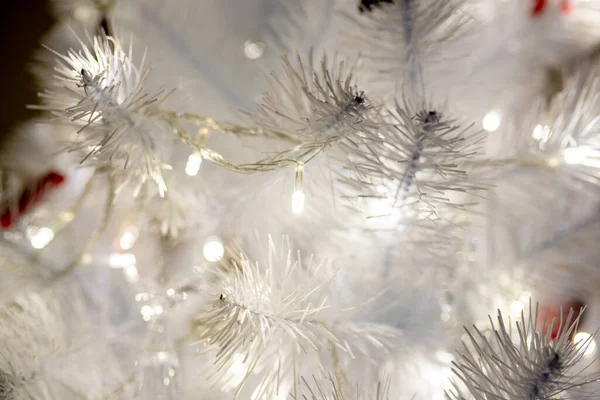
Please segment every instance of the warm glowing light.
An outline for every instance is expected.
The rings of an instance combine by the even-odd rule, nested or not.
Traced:
[[[244,50],[245,54],[249,59],[254,60],[261,58],[264,53],[264,44],[259,42],[254,42],[249,40],[244,43]]]
[[[600,152],[596,151],[589,147],[585,146],[581,146],[579,147],[572,147],[564,149],[563,154],[563,158],[566,164],[588,164],[587,162],[588,158],[593,157],[600,157]]]
[[[491,132],[495,131],[499,128],[501,120],[500,115],[498,112],[494,111],[490,111],[485,115],[483,119],[482,124],[483,129],[489,132]]]
[[[547,141],[550,135],[550,128],[547,126],[538,124],[534,129],[532,135],[534,139],[541,141]]]
[[[50,228],[44,227],[29,227],[27,230],[27,235],[31,243],[32,247],[37,249],[41,249],[45,247],[52,241],[54,237],[54,233]]]
[[[129,283],[136,283],[139,281],[140,277],[137,268],[133,265],[131,265],[124,268],[123,269],[124,274],[126,279]]]
[[[188,157],[187,162],[185,168],[185,173],[190,176],[196,176],[198,173],[201,166],[203,160],[200,154],[198,153],[193,153]]]
[[[74,19],[80,22],[84,22],[89,21],[93,18],[95,14],[93,8],[82,5],[74,8],[72,12],[72,15]]]
[[[577,332],[574,337],[573,340],[578,351],[583,352],[584,356],[589,357],[593,356],[596,351],[596,343],[593,336],[586,332]]]
[[[109,257],[109,263],[110,267],[116,269],[125,268],[136,265],[136,258],[134,254],[130,253],[111,253]]]
[[[444,350],[440,349],[435,352],[435,356],[437,360],[444,364],[449,364],[454,360],[454,356],[450,353]]]
[[[140,312],[144,321],[148,322],[149,321],[155,316],[157,316],[163,313],[163,307],[158,304],[153,306],[151,305],[145,305],[141,307]]]
[[[513,301],[511,305],[511,309],[512,313],[517,314],[521,312],[524,308],[524,304],[519,301]]]
[[[370,215],[375,216],[385,216],[390,215],[394,211],[393,206],[393,199],[386,197],[384,198],[375,198],[370,201],[368,206]]]
[[[132,226],[126,228],[121,236],[120,241],[120,247],[124,250],[128,250],[132,248],[135,244],[139,236],[139,232],[138,228]]]
[[[305,203],[305,196],[302,190],[297,190],[293,193],[292,198],[292,212],[295,214],[300,214],[303,212]]]
[[[61,212],[59,215],[60,220],[64,222],[70,222],[74,220],[75,216],[74,212],[66,211],[65,212]]]
[[[208,238],[205,242],[203,249],[203,254],[206,260],[211,262],[215,262],[219,260],[223,257],[224,253],[224,247],[221,241],[218,237],[213,236]]]

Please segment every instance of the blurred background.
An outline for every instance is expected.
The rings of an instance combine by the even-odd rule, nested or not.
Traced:
[[[0,25],[0,43],[3,50],[0,54],[1,64],[0,68],[3,78],[3,91],[6,95],[0,96],[0,136],[3,140],[21,122],[31,117],[35,112],[26,108],[26,104],[33,104],[37,102],[37,88],[35,79],[31,71],[32,61],[36,52],[39,48],[41,38],[50,28],[54,22],[46,0],[40,0],[6,1],[3,13],[3,19]]]

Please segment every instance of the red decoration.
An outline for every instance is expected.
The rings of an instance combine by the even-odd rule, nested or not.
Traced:
[[[55,171],[50,171],[34,184],[33,190],[26,188],[22,193],[18,201],[17,207],[6,206],[0,217],[0,227],[7,229],[11,227],[15,220],[29,210],[33,206],[42,200],[47,190],[62,185],[66,178],[61,174]]]
[[[545,8],[547,4],[547,0],[533,0],[534,5],[532,11],[532,17],[535,17],[541,14]]]
[[[564,14],[570,14],[573,10],[573,5],[572,0],[562,0],[561,5],[561,12]]]
[[[553,305],[540,305],[537,325],[539,333],[545,335],[551,323],[554,322],[550,333],[550,337],[553,341],[557,337],[561,321],[560,319],[561,315],[561,306]],[[570,322],[571,324],[579,317],[584,306],[584,302],[574,299],[562,305],[563,324],[565,323],[571,308],[573,311],[573,315]],[[577,332],[573,330],[569,339],[570,341]],[[568,329],[568,327],[562,326],[562,330]],[[581,318],[579,323],[581,325]]]
[[[531,13],[531,17],[536,17],[542,14],[548,4],[548,0],[533,0],[533,7]],[[560,5],[560,9],[561,13],[566,14],[570,14],[573,10],[573,0],[561,0]]]

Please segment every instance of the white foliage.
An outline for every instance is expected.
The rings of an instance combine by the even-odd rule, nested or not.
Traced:
[[[359,50],[367,63],[365,69],[367,74],[378,83],[386,83],[386,89],[397,82],[409,82],[405,89],[409,87],[417,93],[423,84],[423,69],[431,69],[432,65],[448,62],[448,55],[443,52],[454,42],[466,33],[466,26],[470,19],[469,15],[462,9],[465,1],[433,0],[398,0],[383,3],[367,12],[359,13],[355,10],[347,16],[355,23],[348,38],[353,50]]]
[[[305,62],[298,54],[294,64],[284,55],[281,74],[273,73],[268,78],[269,90],[263,94],[262,102],[256,106],[256,110],[248,113],[252,121],[274,138],[282,137],[293,143],[299,143],[298,147],[283,154],[273,157],[277,159],[290,155],[302,161],[308,160],[327,147],[339,141],[359,139],[359,133],[367,127],[372,128],[377,127],[378,115],[364,95],[357,87],[350,67],[344,62],[335,60],[331,63],[325,54],[322,58],[319,66],[315,67],[312,50]]]
[[[454,107],[475,115],[506,96],[512,105],[526,102],[513,85],[544,74],[537,69],[571,54],[571,50],[551,52],[538,43],[564,44],[583,33],[581,43],[590,46],[598,29],[597,0],[577,1],[572,18],[554,15],[541,23],[522,13],[514,26],[485,15],[486,8],[529,11],[530,1],[381,0],[377,6],[357,12],[357,0],[351,0],[351,48],[362,53],[356,63],[323,56],[320,60],[284,57],[282,71],[268,76],[268,89],[254,111],[247,112],[261,147],[262,161],[229,166],[233,171],[263,171],[306,164],[305,211],[291,215],[292,188],[278,197],[272,173],[246,180],[208,171],[199,184],[215,187],[199,195],[195,188],[176,179],[178,148],[170,142],[183,133],[178,123],[201,126],[199,144],[224,149],[223,155],[245,158],[247,140],[234,134],[227,136],[205,129],[236,125],[216,121],[249,103],[263,85],[259,78],[282,51],[320,48],[337,23],[332,16],[337,0],[205,0],[201,6],[190,0],[119,0],[109,14],[111,26],[118,21],[139,35],[135,41],[148,47],[160,80],[193,96],[173,113],[158,109],[164,92],[150,94],[151,79],[143,64],[134,63],[132,51],[110,37],[95,37],[90,45],[59,55],[53,87],[44,94],[45,109],[80,129],[79,138],[69,138],[68,148],[82,154],[83,162],[106,169],[142,194],[136,237],[149,226],[166,238],[199,240],[218,235],[219,256],[201,258],[209,266],[199,290],[193,284],[163,287],[149,304],[165,323],[161,345],[170,351],[182,343],[170,340],[185,335],[167,303],[188,308],[180,318],[193,326],[189,338],[198,339],[197,355],[206,366],[208,378],[195,397],[213,398],[206,385],[225,391],[235,388],[236,399],[279,400],[291,394],[296,400],[387,400],[389,386],[402,396],[438,394],[446,388],[456,325],[476,321],[493,303],[510,301],[526,292],[536,271],[546,290],[557,282],[572,290],[595,285],[598,229],[594,189],[561,195],[561,182],[547,178],[553,171],[566,172],[566,180],[598,184],[598,70],[592,63],[580,69],[548,107],[538,103],[509,135],[500,136],[502,165],[518,159],[546,171],[505,194],[509,201],[486,203],[491,222],[480,246],[466,250],[461,245],[468,225],[477,219],[471,207],[487,187],[475,169],[486,134],[452,115],[447,108],[423,101],[426,83],[437,92],[448,91]],[[476,400],[562,398],[564,390],[588,381],[569,369],[582,357],[570,339],[579,319],[561,321],[561,335],[554,341],[537,331],[537,315],[521,316],[515,336],[500,314],[498,330],[492,323],[492,339],[476,329],[456,366],[458,376]],[[32,365],[20,361],[18,375],[0,357],[0,398],[12,400],[50,400],[43,390],[50,334],[31,346],[0,341],[0,354],[23,360],[36,356]],[[66,369],[90,397],[118,385],[82,366],[91,359],[105,371],[112,367],[102,323],[94,324],[98,347],[74,354]],[[303,260],[286,241],[280,249],[270,240],[265,264],[252,262],[255,249],[245,243],[254,227],[276,233],[293,231],[303,250],[333,257],[344,274],[331,275],[326,264]],[[44,283],[31,262],[0,255],[0,304]],[[189,271],[192,257],[174,245],[171,254],[140,239],[135,256],[141,274],[157,263],[170,268],[179,260]],[[100,8],[114,4],[111,0],[56,0],[64,6],[58,14],[96,28]],[[108,292],[94,278],[84,294],[97,296],[93,315],[105,317],[107,298],[133,295],[124,287]],[[16,318],[0,325],[0,340],[6,332],[22,340],[48,332]],[[386,91],[405,94],[393,107],[362,92],[382,84]],[[161,390],[170,368],[148,364],[144,378]],[[469,77],[476,71],[481,85],[465,95],[456,77]],[[473,21],[489,29],[491,41],[476,35],[462,42]],[[132,361],[111,373],[126,384]],[[244,254],[231,258],[230,240],[243,242]],[[357,86],[355,72],[363,71],[375,86]],[[193,384],[199,381],[196,368],[179,368]],[[203,147],[200,156],[225,163],[225,158]],[[111,225],[102,250],[113,254]],[[140,277],[133,264],[122,271],[133,281]],[[219,209],[208,207],[203,194],[211,193]],[[202,305],[190,316],[188,296]],[[135,334],[127,333],[126,349],[133,351]],[[125,361],[125,351],[118,345],[113,356]],[[589,196],[589,205],[566,197]],[[326,370],[334,374],[328,383],[320,380]],[[475,256],[485,260],[477,271],[473,266]],[[393,376],[389,384],[372,384],[388,376]],[[40,386],[24,385],[39,376]],[[344,213],[337,209],[336,199],[345,204]],[[166,351],[148,355],[159,361]],[[503,73],[503,79],[493,80],[493,72]],[[584,204],[585,213],[570,210]],[[77,341],[83,330],[71,332]],[[530,62],[543,52],[552,54]],[[510,267],[496,263],[510,259]],[[79,398],[74,392],[61,398]],[[97,253],[84,255],[95,261]]]
[[[511,322],[504,319],[501,312],[498,313],[498,327],[490,320],[492,334],[490,339],[476,328],[467,331],[471,343],[465,344],[461,352],[461,361],[454,363],[456,376],[463,382],[474,399],[504,399],[508,400],[551,399],[569,398],[568,392],[586,396],[582,386],[595,379],[584,372],[577,373],[572,369],[581,361],[585,348],[591,343],[592,336],[583,343],[575,343],[571,336],[577,331],[580,315],[576,317],[572,308],[564,319],[562,313],[559,320],[548,321],[545,315],[540,322],[537,304],[534,310],[530,305],[527,318],[521,312],[521,317],[516,323],[516,332],[513,333]],[[554,339],[551,338],[551,333],[557,324],[558,330]]]
[[[491,0],[475,1],[475,6],[485,11],[476,16],[477,20],[486,22],[481,28],[481,36],[492,44],[491,35],[502,38],[496,43],[490,45],[486,51],[502,51],[504,55],[495,55],[518,59],[522,69],[534,69],[541,65],[559,65],[581,55],[597,46],[600,36],[597,22],[600,15],[600,3],[596,0],[562,0],[530,1],[510,0],[500,3]]]
[[[151,190],[151,194],[142,198],[141,202],[143,206],[139,211],[142,213],[141,220],[142,225],[160,233],[161,236],[175,240],[183,238],[182,236],[193,234],[194,228],[198,228],[199,224],[203,221],[204,213],[210,209],[204,195],[197,192],[183,182],[167,180],[167,191],[162,197],[158,191]],[[206,221],[206,226],[212,223]]]
[[[323,319],[322,312],[327,305],[327,299],[322,292],[324,283],[320,268],[321,264],[313,265],[311,260],[303,265],[299,255],[294,257],[288,243],[278,250],[270,240],[267,266],[255,264],[242,255],[239,263],[234,265],[233,271],[220,271],[219,292],[215,293],[212,302],[197,313],[193,320],[195,336],[218,350],[215,362],[216,370],[212,372],[214,379],[224,381],[232,370],[243,369],[237,394],[250,374],[261,373],[262,379],[256,393],[259,399],[277,392],[282,381],[288,381],[297,379],[294,375],[305,358],[314,357],[321,349],[336,345],[336,340]]]
[[[596,58],[577,67],[574,73],[568,73],[565,78],[564,89],[547,104],[545,99],[540,99],[519,121],[514,123],[513,128],[500,145],[498,150],[500,157],[515,158],[517,166],[519,161],[525,162],[529,161],[548,168],[553,168],[559,173],[566,176],[565,182],[572,184],[572,179],[597,185],[599,179],[600,155],[600,124],[597,116],[600,109],[600,101],[597,95],[599,86],[600,72]]]
[[[351,387],[344,387],[344,384],[339,382],[332,377],[323,381],[313,377],[313,381],[309,381],[303,378],[303,386],[302,395],[292,396],[293,400],[385,400],[389,399],[388,388],[385,383],[380,383],[372,390],[367,391],[366,389]]]
[[[22,292],[39,290],[43,286],[44,282],[39,266],[14,252],[15,244],[11,244],[12,250],[5,247],[10,243],[3,243],[3,247],[0,248],[0,275],[3,277],[0,280],[0,305],[3,305],[11,301]]]
[[[162,91],[149,95],[145,90],[145,82],[148,71],[144,67],[144,63],[139,67],[135,65],[132,59],[132,47],[126,53],[118,40],[109,36],[99,36],[94,38],[90,48],[80,40],[81,50],[71,50],[65,55],[58,54],[54,88],[45,92],[41,96],[47,101],[47,106],[41,107],[51,111],[60,118],[81,125],[79,136],[70,143],[70,150],[80,150],[87,154],[82,162],[89,159],[117,170],[121,168],[130,175],[128,179],[139,185],[149,179],[153,180],[162,194],[166,190],[161,171],[167,167],[161,159],[161,154],[169,143],[165,138],[161,129],[166,129],[152,115],[159,103],[166,97]]]
[[[427,104],[412,106],[406,99],[404,104],[396,103],[395,112],[390,113],[390,123],[383,126],[377,135],[369,135],[364,138],[364,146],[355,148],[352,153],[347,150],[355,174],[341,180],[350,188],[359,192],[359,197],[371,199],[389,201],[389,208],[402,208],[402,219],[418,218],[426,219],[433,215],[439,216],[436,210],[437,206],[454,207],[463,208],[470,199],[461,200],[457,195],[473,194],[486,188],[479,177],[479,182],[468,176],[466,163],[478,156],[485,138],[484,132],[447,116],[435,106]]]
[[[378,110],[356,86],[351,72],[343,62],[330,64],[325,56],[322,60],[320,69],[313,68],[312,52],[306,63],[298,56],[295,66],[285,57],[282,75],[273,74],[270,80],[271,90],[265,94],[256,111],[250,114],[252,121],[270,136],[282,138],[298,144],[258,163],[266,169],[292,162],[300,161],[308,163],[322,152],[329,154],[334,162],[330,168],[350,190],[344,197],[371,198],[389,203],[390,208],[412,205],[421,214],[430,214],[436,203],[460,206],[451,196],[452,192],[467,194],[483,189],[482,185],[469,180],[465,169],[459,163],[468,161],[476,155],[485,137],[482,131],[448,118],[432,106],[424,103],[414,107],[409,101],[396,104],[396,110],[388,115]],[[426,205],[427,211],[418,209]]]
[[[33,293],[15,299],[14,303],[3,306],[0,311],[0,397],[12,400],[42,400],[55,398],[49,387],[51,379],[44,369],[46,364],[56,357],[57,350],[65,346],[65,326],[60,316],[57,301],[51,294],[42,295],[37,293]]]

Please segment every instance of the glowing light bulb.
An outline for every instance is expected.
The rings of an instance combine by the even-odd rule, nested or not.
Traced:
[[[135,244],[139,236],[139,230],[135,227],[131,226],[126,228],[121,236],[120,241],[120,247],[124,250],[128,250],[132,248]]]
[[[547,141],[550,135],[550,127],[549,127],[545,125],[539,125],[539,124],[535,126],[535,127],[532,134],[533,138],[540,141]]]
[[[144,321],[148,322],[149,321],[154,317],[162,314],[164,310],[162,306],[159,304],[156,304],[152,305],[145,305],[141,307],[140,312]]]
[[[435,352],[435,356],[439,362],[443,363],[444,364],[449,364],[454,360],[454,356],[450,353],[442,349],[440,349]]]
[[[214,236],[208,238],[205,242],[203,249],[203,254],[206,260],[210,262],[215,262],[219,260],[223,257],[224,253],[224,247],[221,241],[218,237]]]
[[[201,166],[203,160],[200,154],[198,153],[193,153],[188,157],[187,162],[185,168],[185,173],[189,176],[196,176],[198,173]]]
[[[110,267],[116,269],[125,268],[136,265],[136,258],[134,254],[130,253],[111,253],[109,256],[109,263]]]
[[[482,122],[482,126],[485,131],[491,132],[495,131],[499,128],[501,120],[500,115],[498,112],[492,110],[487,113],[484,117]]]
[[[27,229],[27,235],[31,243],[32,247],[37,249],[41,249],[47,246],[51,242],[54,237],[54,233],[50,228],[44,227],[36,228],[38,227],[31,227]]]
[[[586,332],[579,332],[575,334],[573,339],[575,346],[578,351],[583,352],[583,356],[590,357],[594,355],[596,350],[596,343],[592,335]]]
[[[249,59],[254,60],[261,58],[264,53],[264,44],[259,42],[254,42],[249,40],[244,43],[244,50],[245,54]]]
[[[374,216],[384,216],[389,215],[393,212],[392,206],[394,201],[386,197],[387,198],[376,198],[369,202],[369,213]]]
[[[125,267],[123,270],[126,280],[130,283],[136,283],[139,281],[140,277],[137,268],[133,265],[132,265]]]
[[[563,156],[565,163],[570,164],[581,164],[585,161],[587,157],[591,155],[594,152],[588,147],[583,146],[581,147],[572,147],[564,149]]]
[[[74,220],[75,216],[74,212],[66,211],[65,212],[61,212],[59,215],[60,220],[64,222],[70,222]]]
[[[94,16],[94,11],[91,7],[83,6],[84,5],[76,7],[72,10],[72,15],[74,19],[80,22],[90,21]]]
[[[303,212],[305,203],[305,196],[302,190],[295,190],[292,196],[292,212],[295,214],[300,214]]]
[[[519,301],[513,301],[511,305],[511,309],[512,313],[517,314],[519,314],[524,308],[524,304]]]

